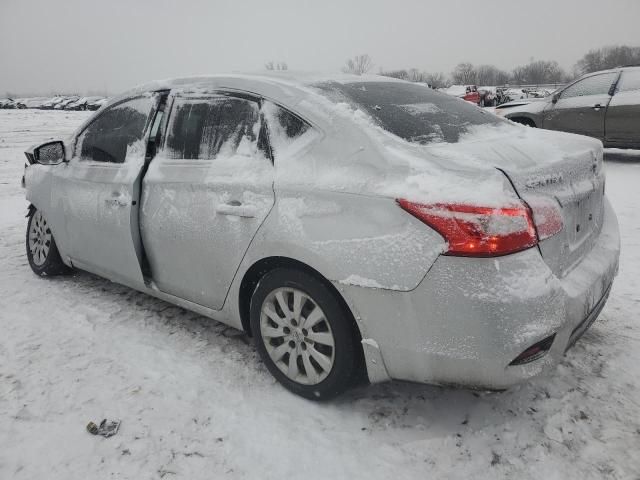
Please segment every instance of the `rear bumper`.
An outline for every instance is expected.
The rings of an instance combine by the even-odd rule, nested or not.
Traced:
[[[375,382],[389,378],[429,383],[466,385],[479,388],[502,389],[540,374],[557,364],[566,350],[593,322],[603,308],[612,282],[618,268],[619,238],[617,219],[609,203],[605,200],[604,222],[600,236],[589,253],[563,278],[555,277],[536,248],[503,257],[482,259],[440,256],[416,290],[405,292],[338,285],[358,320],[362,332],[370,379]],[[512,360],[533,344],[553,334],[555,339],[547,355],[528,364],[508,366]]]

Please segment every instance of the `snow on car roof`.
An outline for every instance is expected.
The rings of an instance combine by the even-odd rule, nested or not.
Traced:
[[[154,81],[140,85],[110,100],[109,104],[137,94],[146,92],[179,88],[184,89],[190,89],[195,91],[219,88],[227,88],[247,91],[266,96],[276,100],[289,102],[293,99],[302,96],[305,89],[315,84],[332,81],[345,84],[360,82],[405,82],[398,79],[376,75],[356,75],[341,73],[324,73],[285,71],[274,72],[242,73],[218,74],[172,78]]]

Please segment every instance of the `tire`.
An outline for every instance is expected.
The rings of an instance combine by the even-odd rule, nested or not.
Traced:
[[[37,209],[33,209],[30,213],[26,233],[26,249],[28,261],[33,272],[40,276],[44,276],[57,275],[69,273],[71,269],[63,263],[61,258],[51,231],[43,215]]]
[[[354,340],[350,317],[334,294],[316,277],[303,271],[289,268],[276,268],[263,276],[252,295],[250,307],[250,323],[256,347],[263,361],[273,376],[286,388],[297,395],[314,400],[327,400],[344,392],[357,378],[358,363],[357,344]]]
[[[516,117],[514,118],[509,118],[512,122],[517,123],[534,128],[536,128],[534,121],[528,118],[522,117]]]

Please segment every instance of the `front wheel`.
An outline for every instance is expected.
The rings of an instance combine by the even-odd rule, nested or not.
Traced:
[[[26,251],[29,264],[34,273],[41,276],[62,274],[70,272],[70,268],[63,263],[58,251],[56,244],[49,226],[45,218],[39,210],[33,210],[29,216],[26,238]]]
[[[268,273],[260,280],[252,297],[250,309],[251,326],[257,349],[268,369],[281,384],[291,391],[305,398],[323,400],[336,396],[348,388],[355,377],[357,366],[356,343],[352,332],[350,318],[334,294],[318,279],[303,271],[285,268],[278,268]]]

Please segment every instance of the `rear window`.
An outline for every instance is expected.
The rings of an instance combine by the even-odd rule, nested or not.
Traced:
[[[504,123],[505,121],[463,100],[437,92],[425,86],[417,84],[392,82],[360,82],[344,84],[336,82],[325,82],[314,85],[325,96],[335,102],[346,102],[366,112],[384,129],[410,142],[424,144],[443,142],[454,143],[458,141],[461,134],[465,133],[469,127],[480,125]]]

